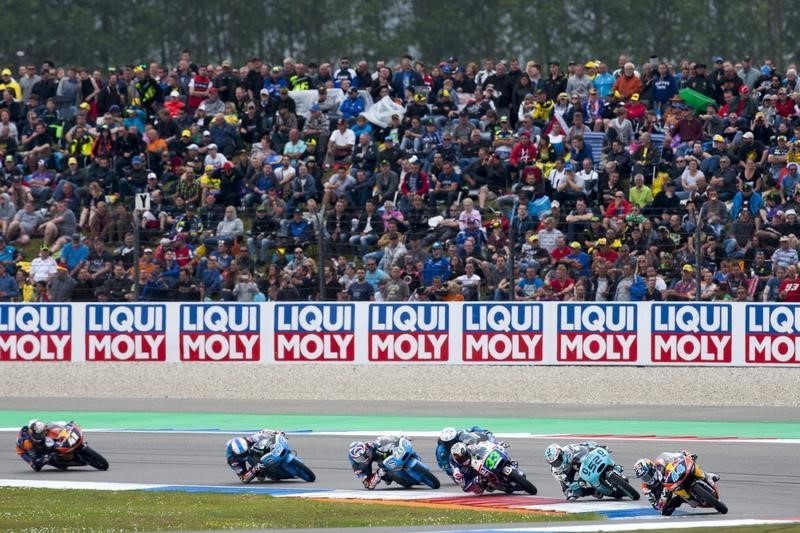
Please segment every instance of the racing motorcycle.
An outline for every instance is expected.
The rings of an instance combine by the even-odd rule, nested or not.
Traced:
[[[399,442],[390,455],[383,460],[381,468],[376,472],[372,474],[368,488],[373,490],[382,478],[386,483],[395,482],[406,488],[416,485],[425,485],[433,489],[440,489],[440,482],[427,465],[423,463],[418,455],[414,450],[410,440],[405,437],[401,437]]]
[[[308,482],[314,482],[316,477],[313,471],[308,467],[304,463],[289,446],[288,441],[283,433],[278,433],[272,438],[264,438],[254,443],[250,450],[250,458],[256,464],[248,472],[247,476],[243,479],[243,483],[249,483],[255,479],[262,481],[269,479],[276,481],[287,479],[298,478]]]
[[[506,452],[506,448],[496,443],[486,441],[471,446],[471,466],[483,478],[487,480],[489,486],[495,489],[509,493],[516,491],[524,491],[532,495],[537,494],[537,488],[527,479],[525,475],[517,466],[516,461],[512,461]]]
[[[674,496],[680,497],[693,508],[713,508],[721,514],[725,514],[729,511],[727,505],[720,501],[718,488],[707,481],[704,473],[696,463],[692,455],[685,455],[669,463],[665,467],[663,488]]]
[[[627,477],[623,473],[623,468],[615,463],[608,450],[599,446],[581,458],[580,467],[578,471],[579,478],[578,482],[585,488],[593,488],[598,495],[609,496],[618,499],[627,497],[637,501],[641,496],[630,484]]]
[[[77,423],[71,422],[54,422],[46,438],[52,440],[52,451],[45,463],[64,471],[69,467],[89,466],[102,471],[108,470],[109,464],[103,456],[86,444],[81,427]]]

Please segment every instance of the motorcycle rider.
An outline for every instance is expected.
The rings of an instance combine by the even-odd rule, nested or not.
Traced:
[[[393,480],[387,473],[383,461],[392,455],[403,437],[391,436],[379,436],[371,442],[357,441],[351,443],[349,449],[349,458],[353,471],[357,478],[361,479],[365,488],[373,490],[382,479],[389,485]],[[378,463],[377,469],[373,472],[373,462]]]
[[[478,471],[471,466],[473,444],[468,445],[462,442],[457,442],[452,445],[449,456],[449,465],[452,471],[452,477],[464,492],[470,492],[478,495],[483,493],[487,488],[488,480],[480,476]]]
[[[580,443],[574,443],[562,447],[554,442],[545,449],[545,458],[550,465],[553,477],[558,481],[567,500],[574,500],[580,497],[591,495],[602,499],[602,494],[596,492],[594,488],[581,486],[578,480],[578,472],[580,468],[581,459],[586,455],[599,447],[607,449],[606,445],[600,445],[593,440]]]
[[[22,427],[17,435],[16,448],[17,453],[22,459],[26,461],[33,470],[39,472],[51,457],[55,443],[49,435],[50,430],[60,427],[55,423],[46,424],[38,419],[31,419],[27,425]]]
[[[243,482],[248,482],[264,467],[256,458],[252,457],[251,452],[253,445],[262,441],[267,440],[269,444],[263,448],[269,449],[276,439],[278,435],[284,435],[283,431],[268,429],[263,429],[247,437],[237,437],[229,440],[226,445],[226,453],[227,461],[229,466],[239,478]]]
[[[672,462],[680,459],[685,456],[689,456],[693,460],[697,460],[697,455],[684,450],[680,452],[664,452],[657,456],[655,460],[644,458],[639,459],[634,466],[634,475],[642,481],[642,490],[653,508],[665,516],[670,516],[685,500],[664,489],[664,478],[666,466]],[[705,471],[705,479],[714,489],[720,477],[716,474]]]
[[[450,464],[452,446],[459,442],[469,445],[484,441],[495,442],[495,438],[492,432],[474,425],[472,428],[458,430],[453,427],[446,427],[441,431],[440,436],[437,442],[436,452],[436,457],[438,465],[448,476],[453,477],[453,470]]]

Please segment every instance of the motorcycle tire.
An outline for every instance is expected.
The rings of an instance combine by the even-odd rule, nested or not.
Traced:
[[[419,464],[414,465],[413,470],[416,473],[423,483],[433,489],[440,489],[440,481],[425,467],[418,463]]]
[[[89,465],[98,470],[105,471],[109,469],[109,463],[103,456],[88,446],[84,445],[78,454],[79,458],[84,461]]]
[[[537,495],[537,489],[533,483],[528,480],[524,475],[517,470],[513,470],[508,474],[508,478],[530,495]]]
[[[303,463],[295,459],[291,464],[292,466],[297,472],[298,477],[307,482],[315,482],[316,477],[313,471]]]
[[[611,484],[612,488],[615,492],[618,491],[635,501],[640,500],[640,495],[617,471],[612,471],[607,474],[606,480]]]
[[[691,487],[690,491],[699,501],[716,509],[720,514],[727,514],[728,510],[727,505],[722,502],[715,496],[713,491],[709,487],[702,483],[696,483]]]

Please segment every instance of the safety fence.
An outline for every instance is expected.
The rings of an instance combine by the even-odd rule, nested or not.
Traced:
[[[540,303],[308,303],[14,304],[0,304],[0,362],[156,362],[179,363],[214,362],[381,364],[451,364],[721,366],[800,366],[800,306],[775,304],[713,303]]]

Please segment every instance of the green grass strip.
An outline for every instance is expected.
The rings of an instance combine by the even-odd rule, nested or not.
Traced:
[[[788,422],[746,422],[665,420],[657,421],[639,420],[540,418],[478,418],[378,416],[251,414],[136,412],[107,412],[101,411],[81,412],[0,410],[0,427],[18,427],[35,417],[47,420],[76,420],[87,429],[176,430],[216,430],[234,432],[270,427],[282,428],[286,431],[359,431],[364,432],[387,431],[438,431],[447,426],[468,427],[474,424],[489,428],[497,433],[571,434],[629,436],[666,436],[716,438],[726,437],[800,439],[800,423]]]
[[[77,490],[27,489],[0,489],[0,531],[40,533],[70,531],[141,531],[247,529],[410,526],[576,520],[598,518],[593,515],[574,515],[443,509],[415,506],[320,501],[295,498],[277,498],[261,495],[242,495],[195,493],[157,493],[137,491],[113,492]]]

